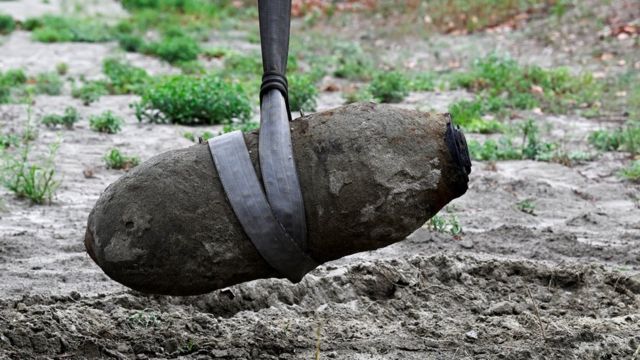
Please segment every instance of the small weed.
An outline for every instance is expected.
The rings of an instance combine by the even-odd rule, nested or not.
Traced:
[[[449,230],[451,234],[451,235],[456,236],[462,233],[462,227],[457,216],[453,215],[451,215],[449,219]]]
[[[604,130],[598,130],[591,133],[589,137],[589,142],[597,149],[603,151],[625,151],[635,155],[640,154],[640,122],[634,121],[629,121],[623,128],[610,131]]]
[[[433,230],[439,232],[445,232],[446,230],[447,222],[445,218],[437,214],[430,219],[429,223],[429,227]]]
[[[640,182],[640,160],[637,160],[627,167],[619,171],[619,176],[620,176],[625,179],[634,182]]]
[[[144,40],[141,36],[132,34],[120,34],[118,37],[118,43],[120,47],[124,50],[128,52],[140,52],[144,49],[146,45]]]
[[[58,125],[63,126],[68,129],[72,129],[75,123],[79,120],[79,116],[75,107],[67,107],[64,111],[64,115],[53,114],[49,114],[44,116],[41,121],[43,125],[48,127],[53,128],[57,127]]]
[[[151,122],[162,123],[175,123],[188,125],[203,124],[219,124],[229,123],[234,119],[245,121],[249,119],[252,111],[251,104],[248,97],[239,85],[215,75],[199,77],[183,75],[169,76],[147,87],[143,93],[141,101],[132,105],[136,111],[136,115],[139,121],[147,120]]]
[[[204,141],[207,141],[214,137],[215,135],[209,131],[204,131],[199,138],[200,138]]]
[[[334,75],[339,78],[343,78],[351,80],[368,80],[374,72],[374,67],[370,57],[371,56],[367,56],[360,46],[349,43],[343,43],[336,46],[334,58],[336,65]]]
[[[184,354],[189,354],[197,350],[198,349],[198,345],[197,344],[193,339],[189,338],[185,344],[181,346],[178,350],[179,353]]]
[[[63,62],[56,64],[56,71],[58,75],[63,76],[67,74],[69,69],[68,64]]]
[[[289,88],[289,103],[291,112],[297,111],[312,112],[316,111],[318,93],[315,82],[312,76],[300,74],[293,74],[288,78]]]
[[[161,322],[160,318],[159,318],[157,313],[148,309],[144,309],[139,311],[132,315],[127,318],[127,321],[132,328],[138,327],[147,328],[154,327],[160,324]]]
[[[12,102],[19,93],[22,92],[27,81],[27,78],[23,70],[18,69],[9,70],[4,73],[0,71],[0,104]]]
[[[43,204],[51,201],[60,183],[57,177],[54,161],[55,156],[59,148],[60,142],[57,141],[49,147],[47,155],[37,161],[32,160],[31,150],[30,135],[26,136],[23,133],[23,140],[22,144],[15,144],[16,148],[11,151],[0,151],[0,159],[2,162],[0,169],[0,180],[5,187],[12,192],[19,198],[26,198],[35,204]],[[27,129],[31,128],[30,121],[28,121]],[[30,130],[25,130],[25,132],[34,133]]]
[[[457,216],[450,214],[447,219],[443,215],[435,214],[429,221],[428,228],[437,232],[443,233],[448,232],[453,236],[457,236],[462,233],[462,227]]]
[[[533,120],[529,119],[517,128],[522,136],[522,140],[519,146],[515,146],[511,137],[501,137],[497,141],[492,139],[487,140],[483,143],[473,140],[469,141],[468,148],[472,159],[477,160],[491,161],[504,160],[515,160],[528,159],[542,161],[554,161],[558,162],[559,153],[556,144],[541,141],[539,137],[539,129]]]
[[[128,156],[121,153],[119,149],[114,148],[109,151],[104,157],[107,168],[114,169],[121,169],[127,171],[139,164],[139,158],[135,156]]]
[[[37,75],[35,79],[35,87],[36,93],[40,94],[53,95],[60,95],[62,91],[63,81],[58,73],[52,72],[48,72],[46,73],[42,73]]]
[[[107,88],[111,94],[138,94],[140,91],[150,79],[150,77],[144,69],[133,66],[121,60],[113,58],[104,60],[103,65],[103,70],[109,81]]]
[[[108,84],[104,81],[90,81],[85,83],[80,87],[75,87],[75,84],[72,88],[72,97],[82,100],[83,104],[87,106],[94,102],[99,100],[101,96],[108,95],[109,93],[108,88]]]
[[[549,161],[551,158],[556,147],[556,145],[551,143],[541,142],[539,136],[539,129],[536,123],[531,119],[527,119],[521,126],[523,140],[522,141],[522,155],[524,159],[538,160]]]
[[[159,13],[175,13],[193,17],[195,14],[199,17],[212,18],[224,17],[236,14],[241,11],[234,6],[230,1],[189,0],[123,0],[122,3],[124,8],[135,13],[141,11],[153,11]]]
[[[4,14],[0,14],[0,35],[5,35],[11,33],[16,28],[16,24],[13,18],[9,15]]]
[[[5,134],[0,134],[0,151],[3,149],[10,147],[17,147],[20,143],[21,140],[19,136],[13,133],[9,133]]]
[[[228,124],[223,127],[222,133],[226,133],[234,131],[239,130],[243,132],[249,132],[259,128],[260,124],[257,122],[245,122],[241,123],[236,122],[229,124]]]
[[[155,55],[171,64],[175,64],[197,60],[197,58],[201,50],[198,42],[191,37],[183,34],[176,36],[165,36],[161,41],[148,44],[145,48],[145,52]]]
[[[232,75],[233,77],[241,79],[252,79],[260,77],[263,71],[263,67],[260,53],[255,53],[242,54],[231,51],[225,52],[224,61],[224,68],[225,72]],[[290,74],[298,68],[296,56],[289,54],[287,62],[287,72]]]
[[[208,131],[203,131],[200,136],[195,136],[197,135],[192,132],[185,132],[183,133],[183,137],[193,142],[198,142],[201,138],[203,141],[207,141],[215,136],[212,132]]]
[[[206,71],[205,67],[198,61],[191,61],[187,62],[183,62],[177,65],[180,69],[182,73],[182,74],[189,75],[203,75],[207,72]]]
[[[41,18],[33,17],[29,18],[28,18],[21,24],[21,28],[26,31],[32,31],[43,26],[43,22]]]
[[[411,74],[409,77],[409,82],[408,87],[410,91],[424,92],[429,91],[434,91],[436,88],[436,78],[435,74],[427,72],[421,72],[423,73]]]
[[[34,40],[47,43],[58,42],[90,42],[92,43],[109,41],[113,39],[112,30],[106,25],[98,21],[92,20],[74,19],[50,15],[46,15],[41,18],[39,22],[33,22],[33,35]]]
[[[373,100],[373,97],[369,91],[369,87],[364,87],[362,88],[356,88],[345,91],[342,95],[344,99],[346,104],[351,104],[351,103],[371,101]]]
[[[463,100],[458,102],[451,104],[449,108],[449,112],[456,124],[464,128],[466,131],[478,133],[496,133],[504,131],[504,126],[499,122],[495,120],[488,120],[482,119],[486,112],[484,108],[484,103],[478,100],[470,101]]]
[[[223,47],[210,47],[212,48],[207,48],[202,51],[203,56],[207,57],[208,58],[223,58],[233,53],[230,49]]]
[[[240,54],[233,52],[228,53],[224,60],[225,71],[228,71],[243,77],[254,75],[258,75],[262,74],[263,69],[260,55],[256,53],[247,55]]]
[[[482,143],[476,140],[470,140],[468,144],[468,148],[471,158],[475,160],[491,161],[506,160],[511,160],[522,159],[522,154],[520,150],[513,145],[512,140],[506,137],[500,137],[498,141],[491,139],[487,140]]]
[[[551,13],[559,20],[563,17],[571,6],[572,1],[570,0],[558,0],[551,8]]]
[[[0,78],[3,84],[10,86],[17,86],[25,84],[27,81],[27,77],[23,70],[19,69],[13,69],[0,74]]]
[[[530,199],[524,199],[526,200],[519,201],[516,205],[519,211],[532,215],[536,215],[535,213],[535,209],[536,207],[534,202]]]
[[[401,102],[409,93],[408,84],[408,80],[402,72],[394,71],[382,72],[377,74],[369,85],[369,90],[373,97],[377,100],[384,103],[396,103]]]
[[[192,142],[196,142],[197,140],[197,138],[193,132],[187,131],[188,132],[183,132],[182,136],[186,139],[192,141]]]
[[[494,54],[475,61],[470,72],[457,74],[454,78],[454,84],[479,93],[480,98],[489,104],[488,108],[499,106],[518,109],[530,109],[538,107],[548,112],[561,113],[570,108],[574,108],[580,105],[590,105],[598,99],[601,89],[601,84],[597,83],[590,74],[574,76],[566,68],[546,69],[536,66],[520,66],[515,60],[505,57],[501,57]]]
[[[123,124],[123,120],[119,117],[115,115],[110,111],[106,111],[99,115],[94,115],[89,118],[90,128],[95,131],[100,132],[111,134],[115,134],[121,130]]]

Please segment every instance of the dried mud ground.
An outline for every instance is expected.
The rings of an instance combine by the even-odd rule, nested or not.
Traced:
[[[33,118],[74,104],[84,117],[75,130],[56,132],[39,127],[39,150],[59,137],[62,141],[56,165],[64,180],[52,206],[32,206],[3,192],[4,208],[0,215],[0,359],[60,358],[309,359],[625,359],[640,358],[640,187],[620,180],[615,174],[623,162],[623,154],[609,153],[574,167],[531,161],[498,162],[495,166],[474,161],[469,191],[447,208],[460,219],[465,232],[458,237],[421,228],[402,242],[374,252],[361,253],[321,266],[296,284],[276,279],[250,282],[198,297],[182,298],[145,295],[133,292],[108,279],[86,254],[82,242],[88,214],[103,189],[123,173],[105,168],[101,156],[113,146],[146,159],[157,153],[190,145],[181,133],[194,129],[180,126],[138,124],[128,106],[134,97],[107,96],[88,108],[67,95],[35,98]],[[32,42],[28,33],[18,31],[0,41],[0,69],[22,66],[30,73],[52,70],[57,62],[67,62],[73,75],[98,76],[102,59],[118,51],[116,44],[44,44]],[[443,58],[471,57],[463,44],[480,44],[483,49],[507,49],[525,61],[535,62],[537,54],[548,54],[542,65],[563,64],[568,54],[551,50],[533,40],[521,41],[528,34],[520,31],[509,34],[485,34],[437,38]],[[573,116],[536,116],[538,121],[552,123],[555,129],[547,135],[563,142],[571,149],[583,149],[588,131],[616,124]],[[449,103],[471,95],[464,92],[414,93],[400,106],[445,111]],[[87,116],[108,109],[124,117],[127,122],[122,132],[113,136],[89,131]],[[0,112],[2,127],[19,127],[28,119],[25,105],[1,105]],[[154,74],[176,71],[154,59],[138,55],[124,55]],[[1,2],[17,17],[37,14],[40,2],[18,7],[18,2]],[[342,99],[334,93],[321,93],[319,111],[339,105]],[[516,202],[535,198],[535,216],[518,210]],[[429,62],[427,42],[415,46],[426,49],[422,60]],[[584,67],[600,69],[602,65],[589,62]],[[44,12],[57,9],[48,3]],[[94,173],[87,179],[82,171]]]

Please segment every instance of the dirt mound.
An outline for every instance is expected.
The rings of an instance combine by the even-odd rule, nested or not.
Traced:
[[[41,297],[37,295],[0,303],[0,352],[13,359],[28,359],[42,356],[72,358],[110,357],[115,358],[169,358],[187,355],[191,358],[247,358],[278,359],[311,358],[318,350],[323,357],[356,358],[355,354],[369,358],[424,358],[428,356],[452,358],[629,358],[640,345],[640,278],[624,278],[597,265],[549,266],[535,262],[486,259],[459,255],[440,254],[432,256],[415,256],[392,260],[380,260],[345,266],[327,266],[313,272],[297,285],[277,280],[260,280],[193,298],[151,297],[130,293],[103,295],[86,298],[75,292],[68,296]]]

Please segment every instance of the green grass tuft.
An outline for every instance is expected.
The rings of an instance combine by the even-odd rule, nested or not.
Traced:
[[[243,122],[248,120],[252,112],[252,107],[248,97],[241,86],[217,75],[209,75],[200,77],[183,75],[166,77],[147,87],[142,94],[142,98],[140,102],[133,104],[139,121],[145,120],[157,123],[173,123],[189,125],[206,124],[229,124],[235,119]]]
[[[522,137],[520,144],[516,147],[512,138],[507,136],[500,137],[497,141],[492,139],[487,140],[482,143],[476,140],[469,140],[468,147],[471,158],[475,160],[491,161],[506,160],[519,160],[526,159],[542,161],[551,161],[564,162],[565,155],[559,152],[556,144],[542,141],[539,134],[539,128],[533,120],[530,119],[520,125],[518,135]]]
[[[83,104],[87,106],[94,102],[99,100],[101,96],[108,95],[109,93],[108,88],[108,84],[104,81],[90,81],[84,83],[81,87],[72,87],[72,97],[82,100]]]
[[[69,67],[67,63],[61,62],[56,65],[56,71],[58,75],[63,76],[67,74],[68,73]]]
[[[54,160],[61,142],[57,141],[50,146],[46,155],[38,159],[34,159],[31,150],[31,141],[34,140],[34,132],[28,120],[28,125],[21,137],[22,140],[13,144],[14,148],[10,150],[0,149],[0,183],[10,191],[14,193],[16,197],[29,199],[33,204],[43,204],[51,201],[60,184],[56,173]]]
[[[154,55],[171,64],[177,64],[197,60],[198,56],[201,51],[201,49],[197,41],[188,35],[182,34],[176,36],[172,35],[165,36],[160,42],[154,42],[144,46],[144,51],[150,54]]]
[[[113,39],[113,31],[105,24],[96,20],[80,19],[76,19],[50,15],[45,15],[37,22],[33,20],[33,31],[32,35],[34,40],[47,43],[60,42],[88,42],[92,43],[109,41]]]
[[[469,101],[464,100],[451,104],[449,108],[449,111],[455,124],[463,127],[466,131],[480,133],[496,133],[504,131],[504,126],[499,122],[495,120],[486,120],[482,118],[486,113],[484,101],[477,100]]]
[[[114,114],[110,111],[106,111],[98,115],[91,116],[89,119],[90,127],[94,131],[112,134],[118,133],[121,129],[123,124],[123,120],[119,117]]]
[[[334,60],[336,67],[334,71],[334,76],[351,80],[370,80],[375,71],[373,62],[370,56],[367,55],[360,46],[349,43],[344,44],[339,44],[336,46]]]
[[[46,73],[42,73],[37,75],[35,79],[35,87],[36,93],[40,94],[53,95],[61,95],[64,83],[59,74],[55,72],[48,72]]]
[[[369,91],[373,97],[375,99],[383,103],[400,103],[409,93],[408,80],[403,73],[396,71],[391,71],[389,72],[381,72],[376,75],[369,86]]]
[[[314,77],[308,74],[293,74],[288,77],[289,89],[289,103],[291,111],[313,112],[316,111],[318,91],[316,85]]]
[[[640,122],[636,121],[630,121],[620,129],[610,130],[598,130],[591,133],[588,139],[591,145],[597,149],[603,151],[623,151],[628,152],[634,155],[640,154]]]
[[[436,90],[436,75],[432,73],[426,72],[408,74],[409,82],[408,86],[410,91],[423,92]]]
[[[132,168],[138,165],[140,161],[138,157],[134,156],[128,156],[122,153],[121,153],[119,149],[113,148],[104,156],[105,163],[107,168],[114,169],[121,169],[127,171]]]
[[[10,15],[2,14],[0,12],[0,35],[5,35],[10,33],[15,30],[16,26],[16,24],[14,20]]]
[[[119,34],[118,37],[118,43],[120,47],[124,50],[128,52],[142,52],[146,45],[145,41],[142,36],[131,34]]]
[[[0,71],[0,104],[8,103],[14,100],[14,95],[22,91],[27,81],[27,77],[23,70],[17,69],[9,70],[4,73]]]
[[[471,71],[458,74],[453,77],[453,86],[460,86],[479,94],[480,99],[493,107],[493,112],[503,107],[518,109],[527,109],[540,108],[545,112],[561,113],[578,106],[589,106],[597,100],[600,94],[601,86],[590,74],[572,75],[566,68],[546,69],[536,66],[522,66],[512,59],[495,55],[490,56],[474,61]]]
[[[258,122],[254,122],[248,121],[250,122],[245,122],[243,123],[239,122],[235,122],[230,124],[226,124],[223,128],[222,133],[228,133],[234,131],[239,130],[243,132],[249,132],[254,130],[259,129],[260,125]],[[207,139],[206,139],[203,135],[203,140],[209,140]]]
[[[632,164],[625,168],[619,171],[619,176],[627,180],[640,183],[640,161],[634,161]]]
[[[63,126],[68,129],[72,129],[75,123],[79,120],[79,116],[75,107],[67,107],[62,115],[54,114],[48,114],[43,117],[41,121],[43,125],[48,127],[53,128],[57,127],[58,125]]]
[[[109,80],[107,87],[110,94],[136,94],[140,93],[142,89],[149,81],[150,77],[144,69],[137,67],[131,65],[125,61],[113,58],[108,58],[103,63],[103,71]]]

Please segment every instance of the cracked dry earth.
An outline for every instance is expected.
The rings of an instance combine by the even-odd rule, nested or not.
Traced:
[[[640,187],[620,180],[615,173],[623,165],[624,154],[608,153],[573,167],[530,161],[499,162],[494,166],[474,161],[468,193],[453,202],[443,216],[457,215],[465,231],[459,236],[433,232],[425,226],[400,243],[376,251],[357,254],[321,266],[296,285],[279,279],[253,281],[198,297],[181,298],[145,295],[131,291],[108,279],[85,253],[82,242],[88,214],[103,189],[123,173],[103,168],[102,155],[113,146],[146,159],[158,153],[191,144],[180,135],[190,127],[138,124],[128,104],[136,97],[108,96],[87,108],[66,93],[62,96],[38,96],[32,108],[34,118],[73,104],[84,117],[75,130],[57,133],[40,126],[37,151],[61,137],[57,168],[64,180],[52,206],[32,206],[3,192],[4,209],[0,214],[0,359],[83,359],[87,358],[144,359],[182,358],[187,359],[512,359],[640,359]],[[103,58],[118,52],[116,44],[44,44],[32,42],[27,33],[17,31],[0,41],[0,69],[21,65],[30,72],[51,71],[57,62],[67,62],[74,75],[96,76]],[[576,149],[585,148],[588,131],[612,125],[579,117],[537,115],[539,121],[554,123],[554,131],[547,135]],[[446,110],[448,103],[471,95],[461,91],[438,93],[413,93],[400,107]],[[113,136],[89,131],[87,116],[108,109],[127,119],[123,131]],[[28,116],[25,105],[0,105],[1,127],[21,129]],[[126,55],[129,60],[157,75],[176,70],[142,55]],[[334,93],[321,93],[319,111],[339,105],[341,101]],[[498,49],[510,35],[484,35],[483,43]],[[18,2],[5,2],[18,18],[22,12],[38,12],[33,6],[17,6]],[[518,210],[516,204],[525,199],[535,199],[534,215]],[[473,40],[471,35],[451,39],[451,44]],[[82,175],[90,168],[93,178]],[[463,51],[452,45],[449,52]]]

